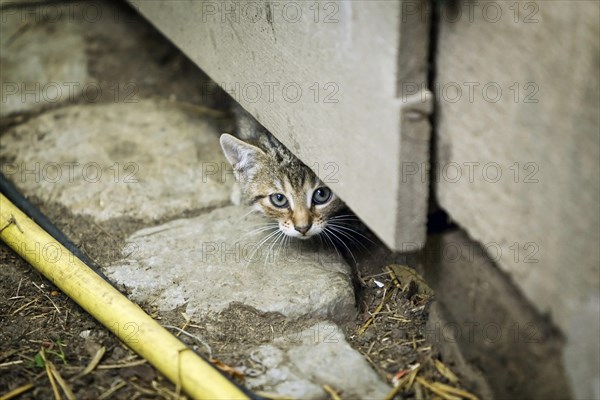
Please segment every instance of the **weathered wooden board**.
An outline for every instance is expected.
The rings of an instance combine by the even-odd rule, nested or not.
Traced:
[[[472,238],[482,243],[492,258],[511,278],[540,311],[549,313],[552,319],[568,336],[568,346],[580,347],[581,353],[598,350],[600,231],[600,152],[599,115],[600,3],[595,1],[494,2],[456,3],[458,8],[441,9],[437,63],[437,82],[433,88],[438,104],[437,175],[435,186],[440,203]],[[581,318],[595,313],[595,319]],[[595,396],[587,392],[582,398]]]
[[[421,101],[426,77],[429,14],[426,8],[427,2],[367,1],[177,1],[131,0],[132,4],[207,73],[332,187],[387,245],[396,249],[420,247],[424,243],[428,182],[410,171],[404,174],[403,162],[409,162],[412,166],[427,162],[429,146],[428,101]]]

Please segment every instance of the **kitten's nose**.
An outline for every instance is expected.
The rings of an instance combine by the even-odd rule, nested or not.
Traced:
[[[295,230],[296,230],[302,234],[304,235],[308,232],[311,227],[311,225],[305,225],[303,226],[294,226]]]

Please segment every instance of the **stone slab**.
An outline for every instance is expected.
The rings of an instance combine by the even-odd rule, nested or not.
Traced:
[[[253,361],[264,368],[264,372],[247,378],[246,383],[250,389],[260,388],[265,391],[300,399],[330,399],[321,386],[327,384],[339,393],[342,398],[353,399],[382,399],[392,390],[370,366],[364,358],[346,342],[343,332],[336,324],[325,321],[317,324],[301,332],[292,332],[276,339],[272,343],[260,346],[254,350],[250,357]]]
[[[11,8],[16,2],[2,2],[0,26],[0,74],[1,88],[0,118],[19,112],[30,112],[53,106],[64,102],[75,101],[90,81],[87,70],[88,60],[83,30],[74,18],[66,18],[68,8],[56,5],[49,8],[30,5],[24,8]]]
[[[224,174],[225,161],[218,140],[219,131],[214,123],[211,110],[186,104],[159,100],[147,100],[134,103],[122,103],[102,105],[72,106],[43,114],[9,130],[2,138],[0,152],[2,172],[26,195],[60,203],[76,214],[88,215],[99,221],[122,217],[152,220],[179,215],[183,212],[228,204],[234,177]]]
[[[246,207],[230,206],[212,211],[195,218],[177,220],[158,226],[138,231],[129,238],[125,250],[129,255],[105,271],[110,280],[127,287],[133,300],[157,305],[160,310],[169,310],[185,305],[187,314],[198,318],[210,312],[219,312],[235,301],[266,312],[278,312],[288,317],[317,316],[342,321],[356,316],[355,303],[349,268],[332,250],[319,249],[304,241],[296,241],[284,250],[277,242],[267,241],[263,247],[258,246],[265,234],[248,234],[254,230],[264,228],[265,218],[255,214],[248,214]]]

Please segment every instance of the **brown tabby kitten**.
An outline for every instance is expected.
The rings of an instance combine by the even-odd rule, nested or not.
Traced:
[[[240,108],[236,110],[238,126],[238,135],[242,140],[226,133],[221,135],[220,142],[225,156],[233,168],[237,180],[241,187],[243,198],[254,209],[277,222],[279,231],[289,236],[304,239],[323,233],[327,236],[326,228],[329,220],[337,213],[345,208],[345,204],[316,176],[314,172],[298,159],[273,136],[258,124],[250,115]],[[335,237],[335,233],[330,233]]]

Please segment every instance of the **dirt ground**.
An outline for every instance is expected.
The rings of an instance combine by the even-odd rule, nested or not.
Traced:
[[[166,399],[185,398],[176,393],[175,387],[150,365],[135,354],[53,285],[2,243],[0,247],[0,395],[19,388],[24,389],[23,399],[47,399],[55,397],[48,375],[48,368],[54,368],[77,399]],[[365,252],[355,247],[359,317],[342,326],[351,345],[363,354],[375,370],[390,383],[398,383],[397,398],[424,399],[449,396],[441,384],[459,387],[452,373],[440,360],[439,352],[429,344],[424,335],[431,295],[418,293],[418,285],[398,287],[384,267],[398,258],[378,243]],[[88,32],[89,52],[94,62],[89,65],[90,73],[99,80],[118,82],[139,82],[139,98],[158,96],[201,104],[222,110],[228,106],[226,96],[206,97],[205,87],[212,84],[182,53],[124,5],[110,4],[129,16],[128,28],[134,40],[121,41],[104,29],[96,27]],[[221,367],[254,366],[246,356],[248,349],[267,342],[278,332],[299,331],[315,322],[308,320],[289,320],[278,314],[261,312],[241,305],[234,305],[224,312],[201,321],[187,321],[180,310],[162,314],[141,303],[143,309],[165,326],[176,326],[195,336],[200,336],[210,346],[213,362]],[[102,267],[118,259],[127,236],[146,224],[130,219],[120,219],[98,224],[85,217],[75,216],[59,205],[30,199],[37,206],[86,253]],[[0,137],[12,125],[21,123],[33,115],[22,114],[6,119],[0,125]],[[205,356],[209,356],[207,348],[187,335],[181,334],[180,339]],[[130,57],[132,43],[145,43],[143,48],[136,48],[137,57]],[[84,369],[99,355],[101,360],[90,373]],[[235,379],[243,384],[243,376],[233,373]],[[334,388],[343,399],[343,388]]]
[[[21,398],[54,398],[41,355],[42,351],[57,370],[78,399],[114,398],[119,399],[152,398],[177,398],[175,387],[151,366],[143,361],[103,327],[5,245],[0,244],[0,364],[0,394],[30,384],[34,385]],[[432,296],[415,294],[409,297],[412,288],[396,289],[389,274],[379,265],[374,265],[374,259],[384,263],[394,257],[380,246],[374,246],[368,251],[353,250],[358,262],[360,317],[342,326],[350,343],[366,357],[376,371],[389,382],[396,381],[395,376],[407,376],[411,368],[418,367],[418,377],[429,382],[451,383],[452,376],[444,376],[435,362],[440,355],[426,340],[423,333]],[[142,308],[165,326],[177,326],[192,335],[201,337],[211,348],[212,358],[217,365],[255,367],[247,356],[250,349],[271,339],[281,333],[302,331],[316,322],[308,319],[290,320],[277,313],[264,313],[242,305],[235,305],[202,321],[187,321],[181,311],[161,313],[142,303]],[[72,215],[65,209],[55,204],[41,204],[34,199],[34,203],[87,254],[102,266],[117,259],[127,236],[142,225],[139,221],[121,220],[97,224],[86,218]],[[432,393],[418,383],[408,390],[397,393],[404,398],[431,398]],[[102,347],[106,350],[98,366],[90,373],[82,376],[82,372]],[[180,339],[208,358],[208,350],[189,336],[180,334]],[[391,293],[364,333],[359,332],[374,314],[384,299],[384,293]],[[243,384],[243,376],[235,375],[239,383]],[[343,388],[336,388],[340,393],[343,399]],[[377,285],[384,285],[387,291]]]

